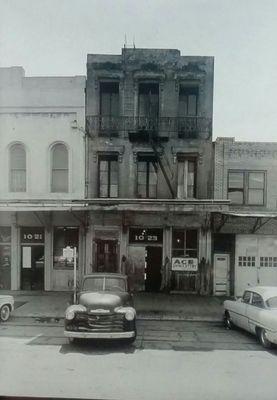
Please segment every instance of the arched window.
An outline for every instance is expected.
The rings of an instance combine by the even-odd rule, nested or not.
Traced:
[[[9,188],[11,192],[26,192],[26,152],[24,146],[21,144],[15,144],[10,147],[10,177]]]
[[[52,171],[51,172],[51,192],[68,192],[68,150],[64,144],[57,144],[52,148],[51,153],[52,164],[51,167]]]

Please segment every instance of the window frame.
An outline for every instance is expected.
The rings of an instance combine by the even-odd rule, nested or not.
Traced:
[[[54,194],[55,193],[68,193],[70,192],[69,177],[70,173],[69,164],[69,157],[70,157],[69,153],[69,149],[67,145],[65,143],[61,142],[57,142],[52,145],[50,151],[50,192]],[[58,146],[63,146],[67,153],[67,168],[53,168],[54,153],[55,149]],[[55,171],[67,171],[67,190],[53,190],[53,176]]]
[[[251,303],[249,303],[255,307],[259,308],[263,308],[261,309],[265,308],[265,303],[261,295],[255,292],[252,292]],[[254,296],[259,296],[261,300],[261,306],[258,305],[253,303]]]
[[[100,80],[99,83],[99,115],[103,118],[114,118],[119,117],[120,113],[120,87],[119,89],[120,84],[119,80]],[[103,113],[103,109],[102,100],[103,93],[109,93],[109,113]],[[116,93],[118,97],[117,101],[118,103],[117,107],[117,111],[114,115],[112,112],[112,97],[111,95]],[[106,85],[110,84],[113,85],[111,84],[117,85],[118,91],[112,92],[114,91],[106,92],[101,88],[106,84]]]
[[[118,198],[119,196],[119,160],[118,153],[110,153],[108,154],[99,154],[98,157],[98,170],[97,177],[98,181],[97,186],[97,193],[99,198]],[[104,161],[108,162],[108,181],[107,185],[108,191],[108,195],[106,196],[101,196],[101,192],[100,187],[101,189],[100,176],[101,172],[100,165],[102,161]],[[117,173],[117,196],[112,196],[110,195],[111,191],[111,171],[112,171],[111,167],[111,163],[112,161],[116,161],[118,166]]]
[[[27,154],[25,145],[23,143],[17,142],[18,143],[14,143],[9,146],[9,192],[14,193],[26,193],[27,191]],[[12,165],[12,152],[15,147],[19,147],[24,151],[25,161],[25,168],[13,168]],[[24,188],[21,190],[16,190],[15,184],[14,186],[12,175],[13,177],[13,171],[24,171]]]
[[[197,117],[199,112],[199,85],[195,84],[189,84],[185,82],[180,82],[179,86],[178,99],[178,116],[179,118],[183,118],[190,117],[190,118]],[[191,96],[195,96],[196,100],[195,109],[195,113],[190,115],[189,110],[189,97]],[[186,111],[185,109],[183,113],[180,112],[180,98],[181,96],[186,97]]]
[[[150,154],[148,155],[138,155],[137,162],[137,181],[136,188],[137,198],[153,199],[157,199],[158,197],[158,166],[157,168],[158,161],[155,155]],[[146,188],[145,193],[146,191],[146,195],[147,196],[143,197],[139,194],[139,186],[143,184],[139,184],[139,163],[142,163],[140,162],[145,162],[147,163],[146,172],[146,181],[144,184]],[[155,168],[156,178],[156,185],[151,185],[155,187],[155,197],[151,196],[149,196],[150,180],[150,172],[151,174],[150,167],[150,163],[152,163],[154,170]]]
[[[177,189],[176,193],[177,195],[177,199],[196,199],[197,197],[197,183],[198,159],[197,155],[178,154],[177,157]],[[182,197],[178,195],[179,181],[179,163],[180,163],[183,162],[187,164],[186,171],[187,174],[186,179],[186,189],[185,186],[183,190],[184,192],[184,196]],[[193,197],[188,197],[188,172],[189,174],[188,168],[189,162],[193,162],[194,164],[194,178],[193,193]]]
[[[243,195],[243,201],[242,203],[236,202],[232,202],[232,205],[249,206],[253,206],[264,207],[266,204],[267,179],[267,170],[258,170],[232,169],[228,169],[227,174],[227,198],[231,200],[229,196],[230,190],[235,188],[230,188],[230,174],[233,173],[239,173],[243,174],[243,188],[238,188],[236,189],[241,191]],[[251,188],[249,186],[249,177],[251,173],[259,173],[263,174],[264,179],[263,182],[263,189],[259,189]],[[262,204],[256,203],[249,203],[249,190],[252,190],[263,191],[263,202]]]

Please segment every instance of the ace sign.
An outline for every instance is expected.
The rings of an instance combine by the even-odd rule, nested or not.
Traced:
[[[195,258],[175,257],[173,258],[172,259],[172,271],[181,271],[196,272],[198,269],[198,260],[199,259]]]

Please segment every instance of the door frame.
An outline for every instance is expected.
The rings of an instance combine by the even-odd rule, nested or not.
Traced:
[[[227,296],[230,295],[230,253],[214,253],[213,262],[213,294],[215,295],[219,295],[220,297],[220,294],[216,294],[216,257],[227,257],[227,274],[226,289],[226,293],[225,293]],[[222,295],[224,295],[223,293]]]

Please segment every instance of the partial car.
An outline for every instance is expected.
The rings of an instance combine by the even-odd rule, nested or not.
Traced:
[[[228,300],[224,301],[224,322],[226,327],[230,329],[235,326],[239,327],[257,336],[261,344],[266,348],[270,348],[273,344],[277,345],[277,287],[270,287],[261,286],[257,287],[250,287],[245,290],[242,298],[234,300]]]
[[[6,322],[9,318],[11,313],[14,309],[14,300],[13,296],[7,295],[0,295],[0,319],[2,322]]]
[[[128,285],[127,276],[122,274],[110,273],[96,273],[84,276],[81,285],[80,290],[77,294],[76,304],[72,304],[66,309],[65,316],[65,325],[64,334],[71,342],[75,339],[122,339],[130,343],[134,341],[136,337],[136,312],[133,305],[133,299],[131,294],[128,290]]]

